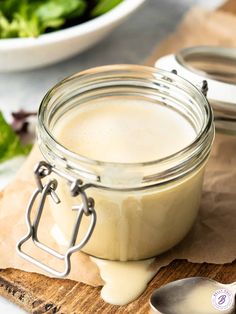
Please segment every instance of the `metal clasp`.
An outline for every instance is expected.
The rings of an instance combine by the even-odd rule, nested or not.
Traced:
[[[83,182],[63,174],[57,169],[56,169],[44,161],[42,161],[37,164],[34,172],[37,185],[37,188],[34,192],[29,202],[26,212],[26,222],[28,229],[27,233],[17,244],[17,252],[21,257],[54,276],[62,278],[68,275],[71,269],[71,255],[76,251],[81,250],[89,240],[95,227],[96,221],[96,212],[94,208],[94,201],[92,198],[88,198],[85,191],[90,185],[83,185]],[[57,184],[57,180],[51,178],[44,186],[41,180],[53,172],[69,180],[70,186],[70,190],[72,197],[80,195],[82,199],[82,205],[75,206],[71,209],[78,211],[76,220],[70,241],[69,247],[64,255],[47,246],[38,240],[38,229],[47,196],[48,197],[49,195],[56,204],[60,203],[60,199],[56,193]],[[33,243],[39,248],[56,258],[64,261],[65,266],[64,271],[60,272],[50,267],[26,253],[22,248],[23,244],[30,239],[32,239]],[[76,245],[76,241],[80,225],[84,215],[91,216],[90,224],[86,233],[80,242]],[[39,202],[33,222],[31,219],[32,212],[35,202],[39,196]]]
[[[202,84],[197,84],[196,87],[199,88],[204,96],[207,97],[208,90],[209,88],[208,89],[208,84],[207,80],[204,80],[200,83]],[[170,71],[172,72],[172,73],[176,75],[178,75],[178,73],[176,69],[174,69]]]

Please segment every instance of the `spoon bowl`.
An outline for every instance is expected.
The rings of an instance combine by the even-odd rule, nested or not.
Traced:
[[[235,313],[235,303],[236,283],[230,284],[228,285],[219,283],[210,279],[202,277],[193,277],[172,282],[154,291],[151,297],[150,302],[152,313],[169,314],[184,314],[188,313],[195,314],[216,314],[220,313],[229,314]]]

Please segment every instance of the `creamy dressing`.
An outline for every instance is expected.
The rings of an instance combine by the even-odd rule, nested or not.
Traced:
[[[129,303],[138,298],[144,291],[149,281],[156,275],[157,269],[153,265],[155,258],[139,261],[122,262],[116,261],[110,261],[97,258],[93,257],[89,257],[97,266],[99,270],[101,278],[103,279],[104,285],[101,291],[101,296],[104,301],[108,303],[121,306]],[[69,242],[64,236],[60,230],[57,225],[54,225],[51,231],[51,234],[56,241],[63,247],[68,247]]]
[[[221,312],[213,307],[211,298],[215,290],[215,286],[201,285],[190,291],[190,293],[186,295],[184,301],[180,303],[175,305],[172,309],[173,313],[176,314],[184,314],[188,313],[197,314],[216,314]]]
[[[195,314],[211,314],[228,313],[230,309],[233,309],[233,294],[232,296],[232,300],[228,300],[225,302],[226,310],[223,309],[223,304],[221,309],[218,309],[213,305],[214,293],[217,292],[216,285],[207,283],[206,285],[202,285],[198,286],[192,290],[186,295],[184,300],[174,305],[171,309],[171,313],[176,314],[184,314],[188,313]],[[223,289],[223,284],[222,287]]]
[[[204,166],[191,175],[167,185],[139,191],[125,191],[105,190],[91,187],[87,191],[87,195],[94,198],[97,215],[97,224],[91,239],[83,249],[87,253],[100,258],[123,261],[145,259],[155,256],[169,249],[182,239],[190,228],[197,214],[200,198]],[[57,140],[71,150],[84,156],[104,161],[123,162],[141,162],[155,160],[177,152],[193,141],[196,135],[193,127],[182,115],[166,106],[138,99],[131,99],[110,98],[91,101],[64,115],[62,121],[57,123],[53,133]],[[76,215],[75,211],[69,209],[74,205],[78,205],[80,198],[72,198],[68,192],[68,185],[62,180],[57,187],[62,203],[51,208],[55,219],[65,236],[70,237]],[[143,167],[133,170],[116,163],[103,165],[100,177],[103,183],[110,187],[118,183],[122,189],[121,183],[124,182],[132,186],[141,182],[143,175]],[[90,220],[85,218],[80,226],[81,234],[85,234]]]
[[[195,131],[189,122],[182,116],[169,107],[156,104],[144,100],[124,99],[115,98],[107,100],[101,99],[87,103],[78,109],[78,113],[66,114],[65,115],[55,131],[56,136],[64,146],[76,153],[95,160],[110,162],[121,162],[128,163],[153,161],[175,153],[188,145],[195,139],[196,135]]]
[[[197,215],[200,200],[204,168],[204,165],[191,174],[170,184],[137,191],[132,190],[126,191],[108,190],[92,187],[86,190],[87,195],[95,200],[95,207],[97,215],[97,222],[92,237],[83,249],[87,254],[112,261],[92,259],[98,266],[105,284],[102,290],[102,296],[105,301],[115,304],[126,304],[139,296],[155,273],[149,269],[153,257],[167,250],[177,244],[186,234],[190,229]],[[64,115],[62,121],[58,122],[53,131],[55,138],[73,152],[92,159],[103,161],[128,163],[153,161],[177,152],[191,143],[196,137],[195,130],[183,116],[168,107],[142,100],[111,98],[91,101]],[[80,204],[80,197],[72,198],[65,180],[60,179],[57,190],[62,203],[51,206],[55,222],[58,228],[54,230],[54,235],[60,231],[66,239],[70,238],[77,213],[71,210],[72,206]],[[137,171],[133,172],[119,164],[105,164],[101,176],[102,183],[108,186],[126,181],[130,185],[139,183],[143,176],[142,167]],[[87,231],[90,217],[84,217],[79,229],[78,242]],[[137,260],[149,259],[145,261]]]
[[[127,304],[136,299],[140,296],[145,289],[149,281],[153,278],[156,273],[156,270],[149,266],[151,266],[155,259],[151,259],[140,261],[121,262],[113,261],[109,261],[103,260],[96,258],[91,258],[93,262],[97,265],[100,271],[101,278],[103,279],[105,283],[101,291],[101,298],[108,303],[116,305],[123,305]]]

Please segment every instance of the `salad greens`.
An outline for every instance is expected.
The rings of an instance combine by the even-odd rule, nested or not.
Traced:
[[[0,38],[29,37],[36,37],[46,32],[68,27],[78,24],[103,14],[111,10],[123,0],[0,0]]]
[[[21,144],[19,136],[16,134],[12,128],[5,120],[2,113],[0,111],[0,162],[3,162],[16,156],[21,155],[26,155],[30,152],[32,145],[23,145]]]
[[[101,1],[97,1],[97,5],[92,9],[91,14],[93,17],[101,15],[109,11],[119,4],[122,1],[120,0],[99,0]]]

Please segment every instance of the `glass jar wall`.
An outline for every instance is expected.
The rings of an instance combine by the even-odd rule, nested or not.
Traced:
[[[82,250],[88,254],[110,260],[137,260],[155,256],[167,250],[177,244],[189,231],[197,215],[199,206],[205,165],[210,152],[214,134],[214,126],[211,108],[203,94],[195,87],[175,74],[151,68],[140,66],[118,65],[92,69],[75,75],[63,81],[53,88],[45,97],[39,109],[38,142],[42,153],[47,162],[64,174],[62,179],[59,175],[57,191],[61,200],[61,204],[52,204],[51,208],[55,222],[66,239],[70,237],[76,217],[76,212],[71,209],[81,203],[80,196],[72,198],[65,177],[69,175],[87,185],[86,194],[94,199],[97,218],[96,226],[90,239]],[[104,160],[108,153],[108,149],[104,148],[104,159],[97,159],[72,149],[67,141],[58,136],[63,125],[68,117],[80,116],[84,111],[102,101],[112,104],[112,99],[118,99],[123,105],[134,100],[138,103],[145,102],[145,113],[139,127],[140,134],[148,128],[148,123],[145,119],[146,111],[156,108],[165,108],[177,115],[192,127],[195,133],[193,140],[187,145],[162,158],[154,158],[150,160],[117,160]],[[89,217],[81,222],[78,237],[78,241],[82,238],[88,228]],[[69,132],[68,140],[75,136],[79,143],[81,136]],[[131,123],[132,117],[127,109],[126,121]],[[125,135],[127,144],[131,136],[128,128]],[[138,144],[145,146],[145,140],[140,135]],[[163,133],[173,132],[173,137],[175,130],[170,128]],[[100,144],[95,142],[90,148],[97,150],[95,146]],[[164,137],[160,140],[164,143],[168,140]],[[109,146],[116,145],[115,139]],[[153,149],[151,145],[144,149]],[[96,129],[98,133],[102,130]]]

